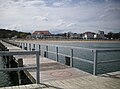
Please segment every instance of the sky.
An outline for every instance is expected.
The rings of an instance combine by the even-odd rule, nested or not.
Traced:
[[[34,32],[35,30],[39,31],[48,30],[52,33],[62,33],[69,32],[78,33],[82,33],[88,31],[94,32],[98,32],[98,30],[105,31],[105,33],[112,32],[120,32],[120,0],[0,0],[0,28],[15,30],[19,31],[30,32]]]

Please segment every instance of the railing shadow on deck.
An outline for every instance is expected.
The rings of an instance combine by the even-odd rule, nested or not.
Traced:
[[[110,73],[108,73],[100,75],[100,77],[106,77],[116,79],[120,79],[120,72],[116,74]]]

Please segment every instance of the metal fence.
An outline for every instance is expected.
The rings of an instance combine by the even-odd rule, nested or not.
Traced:
[[[120,48],[114,49],[93,49],[85,48],[75,47],[67,46],[55,45],[37,44],[21,42],[11,42],[9,43],[13,43],[17,46],[30,51],[35,50],[36,50],[40,51],[40,55],[45,57],[49,58],[49,54],[55,54],[52,56],[56,57],[53,59],[58,62],[62,62],[60,61],[64,58],[62,57],[61,60],[59,56],[65,56],[63,57],[67,59],[69,59],[67,64],[68,64],[72,67],[76,67],[75,64],[75,62],[76,64],[75,59],[79,65],[77,67],[81,66],[80,70],[81,68],[82,70],[83,66],[88,65],[88,67],[91,67],[92,71],[91,73],[94,75],[96,75],[101,72],[97,72],[100,70],[98,69],[103,70],[105,70],[105,68],[100,68],[98,67],[100,66],[104,66],[105,63],[106,64],[113,65],[113,67],[116,66],[116,69],[110,69],[110,68],[108,69],[107,67],[110,67],[105,65],[107,71],[107,68],[109,71],[108,72],[120,71]],[[84,62],[82,66],[80,65],[83,61]],[[102,71],[101,73],[107,73]],[[107,58],[106,60],[104,59]],[[52,59],[51,57],[50,59]],[[110,64],[111,63],[113,64]]]
[[[17,51],[13,52],[5,51],[0,51],[0,56],[4,56],[15,55],[36,55],[36,66],[30,66],[24,67],[10,68],[1,68],[0,71],[18,71],[23,70],[36,69],[36,83],[39,84],[40,82],[40,63],[39,59],[40,61],[39,55],[39,51]],[[23,58],[23,60],[24,60],[24,59]]]

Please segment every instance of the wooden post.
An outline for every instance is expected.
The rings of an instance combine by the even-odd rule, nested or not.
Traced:
[[[18,62],[18,67],[23,67],[23,60],[24,59],[20,58],[16,61]],[[21,71],[19,69],[18,74],[19,86],[21,83],[21,74],[20,73]]]
[[[92,51],[94,52],[94,58],[93,71],[93,75],[97,75],[97,50]]]
[[[24,59],[20,58],[16,61],[18,61],[18,67],[23,67],[23,60]]]

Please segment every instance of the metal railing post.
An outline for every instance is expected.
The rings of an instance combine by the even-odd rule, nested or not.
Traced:
[[[48,59],[48,44],[46,47],[46,56]]]
[[[70,60],[70,66],[73,67],[73,49],[71,49],[70,52],[70,57],[71,55]]]
[[[35,51],[35,44],[33,44],[32,52],[34,49]]]
[[[20,42],[18,42],[18,47],[20,47]]]
[[[22,42],[20,45],[20,48],[22,48]]]
[[[36,63],[37,67],[36,74],[36,83],[39,84],[40,82],[40,61],[39,52],[37,52],[36,55]]]
[[[58,63],[58,47],[56,47],[56,60]]]
[[[25,46],[25,43],[23,43],[23,48],[22,46],[23,50]]]
[[[97,50],[92,51],[94,52],[94,58],[93,71],[93,75],[97,75]]]
[[[21,43],[21,50],[23,47],[23,43]]]
[[[41,55],[41,45],[39,45],[39,55]]]
[[[27,42],[26,45],[26,50],[28,50],[28,46],[27,48],[28,44]]]
[[[31,43],[29,43],[29,49],[31,52]]]
[[[8,60],[9,65],[8,63],[9,67],[7,68],[11,68],[11,64],[10,63],[11,59],[11,55],[7,56],[9,57]]]
[[[20,44],[21,44],[19,41],[19,47],[20,49]]]

